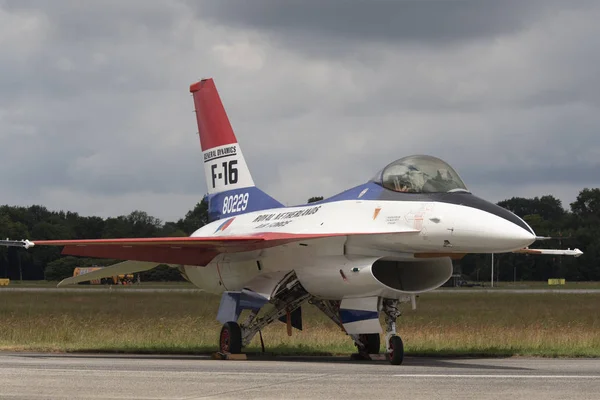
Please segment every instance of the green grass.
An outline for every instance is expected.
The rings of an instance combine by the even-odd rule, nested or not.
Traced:
[[[548,285],[546,281],[501,281],[499,282],[494,282],[494,289],[588,289],[600,289],[600,282],[588,281],[577,282],[573,281],[567,281],[565,285]],[[128,289],[151,288],[172,288],[193,289],[197,287],[186,281],[179,282],[143,282],[129,286],[123,287]],[[33,288],[38,287],[56,287],[59,281],[25,281],[11,280],[9,287],[29,287]],[[71,287],[97,289],[107,288],[107,285],[75,285]],[[479,287],[470,288],[443,288],[444,290],[479,289]],[[490,289],[490,282],[489,281],[481,281],[486,285],[484,289]],[[113,285],[113,288],[123,288],[118,285]]]
[[[519,281],[515,282],[511,281],[495,281],[493,289],[490,285],[490,280],[484,281],[477,282],[484,284],[483,289],[490,290],[501,289],[531,289],[535,290],[540,289],[549,289],[553,290],[570,289],[600,289],[600,282],[590,281],[574,282],[576,281],[571,282],[567,281],[564,285],[548,285],[547,281]],[[483,288],[479,286],[472,287],[443,287],[442,290],[460,290],[471,289],[478,290]]]
[[[156,288],[166,288],[197,289],[197,287],[187,281],[169,282],[152,282],[142,282],[138,284],[124,286],[118,285],[112,285],[113,288],[141,289]],[[7,287],[38,288],[47,288],[56,287],[59,282],[57,281],[27,281],[11,280]],[[80,284],[76,285],[68,286],[68,288],[78,288],[101,289],[107,289],[109,285],[97,285]]]
[[[494,287],[510,289],[517,289],[521,288],[526,289],[600,289],[600,282],[588,281],[576,282],[578,281],[566,281],[564,285],[548,285],[547,281],[519,281],[515,282],[509,281],[501,281],[499,282],[494,282]],[[489,282],[485,283],[489,286]]]
[[[215,317],[219,302],[218,297],[201,293],[129,293],[125,291],[77,293],[51,292],[29,293],[0,291],[0,349],[61,352],[84,351],[154,353],[204,353],[216,350],[220,326]],[[419,296],[417,312],[407,308],[399,321],[399,333],[403,336],[407,355],[468,355],[503,356],[518,355],[560,357],[600,357],[600,294],[435,293]],[[349,354],[355,350],[351,340],[313,306],[307,306],[303,311],[305,331],[294,331],[292,337],[287,337],[284,323],[274,323],[263,331],[267,351],[282,354]],[[257,336],[248,351],[259,351],[260,343]]]

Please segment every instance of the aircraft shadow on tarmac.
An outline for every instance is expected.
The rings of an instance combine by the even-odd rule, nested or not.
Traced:
[[[489,369],[498,370],[530,370],[529,368],[515,367],[506,367],[476,363],[476,361],[483,358],[451,357],[405,357],[403,365],[408,366],[436,367],[452,369],[475,369],[485,370]],[[327,363],[360,364],[381,365],[389,366],[387,360],[353,360],[348,356],[298,356],[276,355],[263,355],[259,353],[258,355],[249,355],[248,361],[284,361],[286,362]],[[473,360],[475,363],[465,363],[464,360]],[[495,359],[510,358],[508,357],[492,357]]]

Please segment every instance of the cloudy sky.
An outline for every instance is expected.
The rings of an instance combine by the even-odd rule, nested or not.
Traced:
[[[384,165],[407,154],[424,153],[440,157],[453,165],[474,193],[495,202],[513,196],[556,195],[567,207],[583,187],[600,187],[600,2],[594,1],[313,1],[71,0],[0,0],[0,204],[20,205],[41,204],[49,208],[77,211],[84,215],[117,216],[139,208],[167,221],[181,218],[207,192],[189,85],[204,76],[214,78],[258,187],[290,206],[317,195],[329,196],[367,180]]]

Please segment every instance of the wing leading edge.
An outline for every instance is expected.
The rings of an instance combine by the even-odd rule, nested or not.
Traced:
[[[173,237],[151,238],[104,239],[86,240],[59,240],[33,241],[34,246],[63,246],[62,255],[105,258],[124,260],[170,264],[201,265],[207,265],[218,253],[242,251],[242,249],[250,249],[264,240],[258,237],[241,237]]]
[[[64,246],[62,254],[67,255],[104,258],[134,261],[204,266],[220,253],[233,253],[264,249],[299,241],[334,237],[381,234],[418,232],[410,229],[403,229],[396,232],[373,232],[304,234],[282,233],[265,233],[243,236],[185,237],[139,238],[75,240],[12,241],[6,245],[28,248],[34,246]]]

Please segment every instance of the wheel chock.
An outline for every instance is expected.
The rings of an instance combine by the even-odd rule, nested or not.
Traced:
[[[212,354],[212,359],[219,360],[247,360],[247,355],[245,354],[234,354],[221,352],[217,352]]]

